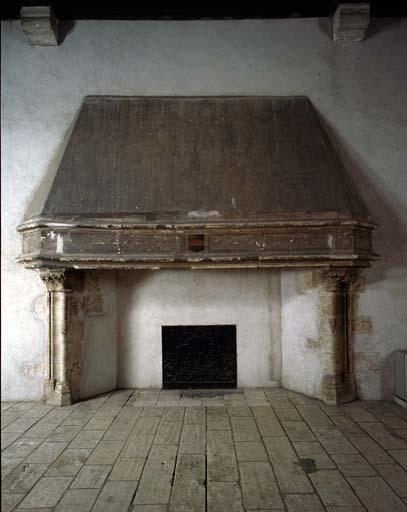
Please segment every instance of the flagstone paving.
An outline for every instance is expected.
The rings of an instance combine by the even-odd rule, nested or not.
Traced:
[[[391,402],[360,401],[338,407],[326,406],[319,401],[281,388],[196,391],[121,390],[63,408],[54,407],[38,402],[3,402],[1,439],[2,457],[2,511],[83,512],[250,512],[255,511],[320,512],[378,512],[407,511],[407,410]]]

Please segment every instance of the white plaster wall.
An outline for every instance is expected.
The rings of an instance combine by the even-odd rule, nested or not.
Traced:
[[[276,272],[239,270],[158,271],[118,272],[119,343],[118,348],[118,383],[120,387],[162,387],[162,349],[161,326],[166,325],[205,325],[232,324],[236,326],[238,386],[270,386],[272,381],[280,380],[281,365],[279,324],[280,284],[280,274]]]
[[[118,330],[117,317],[118,319],[117,303],[116,272],[112,271],[95,272],[102,299],[102,311],[97,313],[89,313],[85,320],[85,338],[82,347],[81,364],[85,371],[81,371],[80,392],[81,398],[91,397],[115,389],[117,385],[117,350]]]
[[[321,354],[318,345],[318,297],[317,288],[302,289],[298,285],[298,276],[296,271],[283,271],[281,275],[281,335],[282,357],[282,385],[288,389],[316,397],[320,397],[320,389],[322,378]]]
[[[60,47],[29,47],[19,22],[2,22],[2,371],[3,399],[32,399],[41,397],[45,348],[43,323],[33,312],[37,297],[44,292],[37,276],[14,263],[20,249],[20,241],[15,229],[27,210],[33,212],[50,183],[70,126],[84,96],[89,94],[212,95],[260,94],[309,96],[327,125],[352,178],[380,226],[376,236],[376,250],[383,257],[367,274],[366,289],[360,300],[361,313],[372,316],[373,334],[357,336],[357,349],[362,352],[377,352],[380,369],[360,372],[360,388],[364,397],[376,398],[391,391],[392,381],[383,377],[391,374],[392,352],[407,345],[407,282],[406,243],[407,204],[406,141],[407,109],[407,20],[373,20],[367,40],[358,44],[339,45],[333,43],[328,33],[330,21],[323,19],[288,19],[280,20],[154,22],[86,21],[77,22]]]

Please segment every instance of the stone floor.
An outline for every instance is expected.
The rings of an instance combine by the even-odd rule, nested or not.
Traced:
[[[194,511],[222,512],[279,510],[306,512],[407,511],[407,410],[391,402],[357,402],[341,407],[326,406],[320,402],[280,388],[269,388],[226,393],[213,391],[205,393],[147,390],[122,390],[64,408],[56,408],[36,402],[2,402],[2,511],[20,510],[94,512],[127,511],[135,512]]]

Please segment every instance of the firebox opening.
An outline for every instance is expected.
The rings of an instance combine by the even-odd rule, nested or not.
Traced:
[[[212,388],[237,388],[237,383],[236,326],[237,325],[212,325],[184,326],[162,326],[163,389]]]

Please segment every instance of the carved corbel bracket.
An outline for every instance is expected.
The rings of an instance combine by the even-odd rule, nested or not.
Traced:
[[[31,46],[58,46],[58,21],[54,14],[52,8],[49,6],[45,5],[43,6],[23,6],[20,11],[21,19],[21,23],[23,30],[26,35]]]
[[[333,18],[333,39],[335,43],[348,43],[359,42],[364,41],[370,21],[370,5],[368,2],[354,3],[346,2],[348,3],[341,3],[338,5]]]
[[[65,270],[54,270],[46,269],[40,271],[39,275],[45,285],[48,292],[69,292],[70,290],[68,286],[68,278],[67,274]]]
[[[336,292],[345,291],[349,290],[352,285],[357,281],[360,275],[360,269],[350,268],[352,269],[330,269],[330,270],[321,272],[321,281],[326,291],[331,292]]]

